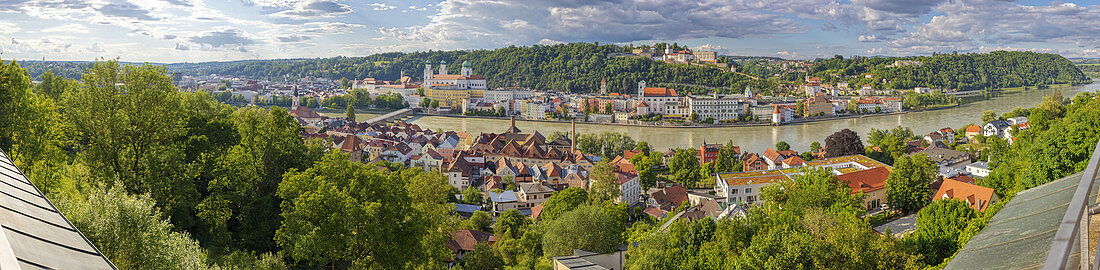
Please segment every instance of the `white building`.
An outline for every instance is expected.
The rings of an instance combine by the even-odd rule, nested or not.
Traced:
[[[552,104],[540,102],[525,100],[522,102],[522,106],[521,115],[526,119],[546,119],[546,113],[552,109]]]
[[[463,62],[461,70],[461,74],[448,74],[447,69],[446,61],[441,61],[439,70],[439,74],[434,74],[430,63],[425,62],[424,77],[424,87],[427,88],[439,86],[450,86],[459,89],[487,89],[487,82],[485,78],[479,75],[473,75],[471,65],[467,62]]]
[[[644,102],[650,106],[649,111],[652,112],[665,112],[664,106],[668,103],[674,103],[679,104],[681,99],[675,90],[661,87],[646,87],[646,81],[642,81],[638,83],[638,99],[643,102]]]
[[[633,176],[624,180],[620,179],[619,187],[620,189],[620,198],[616,201],[620,203],[625,203],[628,205],[632,205],[636,203],[640,200],[641,192],[642,192],[638,176]]]
[[[982,177],[982,178],[987,177],[991,172],[988,166],[988,163],[983,161],[979,161],[965,166],[965,171],[975,176]]]
[[[716,121],[720,121],[735,120],[744,113],[744,106],[739,99],[725,98],[718,97],[716,93],[715,97],[704,98],[689,96],[685,98],[687,107],[688,106],[691,113],[696,114],[701,119],[712,118]]]
[[[485,90],[484,93],[484,100],[492,102],[497,102],[510,100],[514,100],[525,99],[542,95],[542,93],[533,91],[515,90]]]

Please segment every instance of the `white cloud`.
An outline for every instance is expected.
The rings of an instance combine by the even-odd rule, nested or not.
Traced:
[[[861,42],[877,42],[879,41],[876,35],[861,35],[858,37],[858,41]]]
[[[731,53],[730,49],[720,45],[709,44],[705,44],[695,47],[691,48],[692,50],[697,51],[714,51],[722,55],[730,55]]]
[[[14,23],[8,22],[4,22],[0,21],[0,34],[9,34],[21,31],[22,29]]]
[[[81,24],[77,24],[73,23],[74,24],[68,24],[54,27],[41,30],[41,32],[46,33],[60,32],[63,33],[79,33],[83,34],[91,32],[85,25]]]
[[[440,13],[430,16],[430,22],[426,25],[400,28],[380,27],[377,31],[390,39],[417,46],[440,49],[449,48],[486,47],[514,44],[533,44],[545,39],[568,42],[599,40],[613,42],[644,40],[665,40],[720,37],[729,38],[764,37],[805,32],[808,28],[780,15],[726,2],[700,2],[681,0],[657,2],[640,0],[604,1],[590,2],[567,0],[546,1],[540,0],[492,1],[486,0],[449,0],[439,3]]]
[[[350,13],[353,11],[348,5],[331,0],[312,0],[300,2],[291,9],[281,11],[273,14],[274,16],[296,19],[329,18]]]
[[[390,5],[383,3],[370,3],[372,4],[368,4],[368,6],[371,6],[373,10],[378,11],[382,11],[391,10],[396,8],[396,6]]]

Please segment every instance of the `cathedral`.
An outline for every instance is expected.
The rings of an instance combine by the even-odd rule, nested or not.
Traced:
[[[438,73],[436,75],[430,63],[425,62],[424,77],[424,87],[449,86],[460,89],[478,89],[483,90],[487,89],[487,82],[484,77],[477,75],[473,75],[471,64],[467,61],[462,63],[460,74],[448,74],[446,61],[441,61]]]

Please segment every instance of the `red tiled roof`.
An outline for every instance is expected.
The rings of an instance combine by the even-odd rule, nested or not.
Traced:
[[[647,87],[643,89],[645,97],[673,97],[678,96],[677,92],[673,89],[666,88],[660,87]]]
[[[496,242],[495,236],[491,233],[473,230],[460,229],[451,234],[451,238],[446,241],[446,245],[455,252],[459,250],[466,251],[473,251],[477,243],[487,243],[491,244]]]
[[[948,198],[961,200],[965,202],[972,208],[979,211],[984,211],[987,206],[991,204],[991,200],[999,199],[993,189],[989,188],[961,182],[949,179],[945,179],[933,199],[943,199]]]
[[[885,184],[890,172],[886,167],[875,167],[875,168],[844,174],[836,177],[838,180],[847,183],[852,190],[853,194],[861,192],[869,192],[884,188]]]

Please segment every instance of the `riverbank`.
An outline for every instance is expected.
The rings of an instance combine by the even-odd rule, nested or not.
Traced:
[[[851,115],[846,115],[834,117],[806,118],[798,118],[793,121],[777,125],[769,122],[760,122],[729,124],[715,125],[660,125],[617,123],[591,122],[579,121],[575,123],[585,125],[598,125],[609,126],[632,127],[675,128],[701,129],[716,128],[747,127],[793,125],[829,121],[888,116],[894,116],[914,112],[921,112],[948,109],[958,107],[958,105],[953,105],[898,112]],[[509,120],[512,118],[506,117],[480,116],[474,116],[458,114],[426,113],[422,112],[415,115],[418,116],[433,116],[455,118],[478,119],[505,120]],[[516,118],[517,121],[570,124],[572,121],[537,119],[530,119]]]

